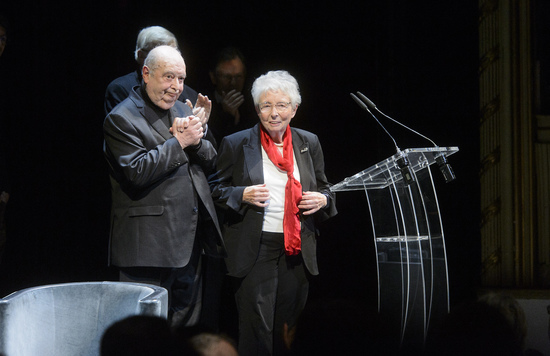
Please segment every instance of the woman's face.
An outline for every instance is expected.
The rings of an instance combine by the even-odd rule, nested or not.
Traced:
[[[256,108],[261,124],[276,143],[281,143],[285,131],[291,120],[295,116],[297,109],[297,105],[293,106],[289,97],[287,94],[281,91],[267,91],[260,96],[260,101]]]

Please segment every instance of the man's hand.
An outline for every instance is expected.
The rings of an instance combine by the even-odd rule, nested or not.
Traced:
[[[239,92],[234,89],[226,93],[224,91],[222,94],[223,98],[221,104],[224,111],[230,114],[238,120],[240,115],[238,109],[242,105],[244,101],[244,97],[241,92]]]
[[[0,202],[7,204],[9,199],[9,193],[8,193],[4,191],[2,191],[0,195]]]
[[[203,126],[207,124],[211,111],[212,107],[212,103],[210,99],[206,96],[199,93],[196,103],[194,107],[189,99],[186,100],[186,104],[193,110],[193,115],[200,118],[201,122]]]
[[[169,131],[177,138],[183,150],[184,149],[190,146],[194,146],[199,144],[201,139],[203,136],[203,129],[201,119],[195,116],[191,116],[182,118],[181,117],[175,118],[172,126]]]

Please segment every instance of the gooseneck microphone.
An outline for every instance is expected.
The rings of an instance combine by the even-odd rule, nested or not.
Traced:
[[[394,138],[387,130],[373,113],[370,111],[368,106],[360,100],[357,96],[352,93],[350,93],[351,96],[361,108],[367,111],[376,121],[382,128],[386,133],[392,140],[396,148],[397,152],[401,152],[401,151],[397,144],[395,139]]]
[[[395,140],[372,112],[369,107],[395,123],[401,126],[432,143],[435,148],[439,147],[433,140],[387,115],[377,108],[377,107],[370,99],[360,92],[356,93],[361,99],[351,93],[352,98],[364,109],[370,113],[389,135],[392,139],[394,143],[397,142]],[[456,177],[444,154],[443,153],[436,156],[435,160],[446,182],[450,182],[456,179]],[[410,168],[408,168],[408,162],[406,156],[402,153],[397,144],[395,144],[397,149],[398,153],[402,157],[404,162],[400,162],[401,158],[397,162],[402,172],[404,178],[407,183],[405,176],[410,172]]]
[[[374,103],[363,94],[361,92],[357,92],[357,93],[365,102],[370,107],[378,112],[385,117],[394,122],[414,133],[427,140],[431,143],[432,143],[434,147],[439,147],[434,141],[424,135],[423,135],[409,127],[398,121],[392,118],[381,111],[380,111]]]
[[[402,177],[406,185],[410,185],[414,180],[414,176],[409,164],[409,162],[405,154],[401,151],[396,142],[394,138],[387,130],[373,113],[369,110],[368,106],[355,95],[352,93],[350,93],[351,97],[356,101],[358,105],[369,113],[377,122],[383,129],[392,140],[396,148],[397,153],[399,157],[397,161],[398,166],[401,172]],[[369,103],[371,101],[367,99]],[[367,98],[363,96],[365,99]]]

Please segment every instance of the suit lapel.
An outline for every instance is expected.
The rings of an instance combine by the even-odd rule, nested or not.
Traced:
[[[259,135],[259,123],[250,131],[249,143],[243,147],[244,158],[245,162],[245,167],[248,171],[248,175],[250,178],[253,185],[258,184],[264,183],[263,171],[262,158],[262,150]]]
[[[153,110],[153,109],[147,106],[144,106],[141,112],[145,119],[147,119],[151,126],[166,140],[167,140],[174,136],[171,134],[169,130],[163,122],[159,119],[157,114]],[[170,111],[171,117],[174,117],[173,107]]]
[[[294,155],[296,160],[296,163],[300,173],[301,182],[303,189],[308,191],[311,183],[308,179],[309,175],[305,173],[308,171],[309,143],[304,141],[301,135],[296,132],[296,130],[292,130],[292,135]]]
[[[166,140],[167,140],[174,136],[171,134],[169,130],[164,123],[160,120],[155,112],[149,106],[145,105],[144,100],[141,96],[140,88],[137,90],[133,90],[130,97],[135,104],[137,108],[140,113],[149,124]],[[170,109],[170,114],[172,118],[178,116],[176,111],[175,106]]]

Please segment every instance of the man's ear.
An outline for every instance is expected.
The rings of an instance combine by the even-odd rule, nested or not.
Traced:
[[[149,79],[150,71],[148,67],[144,65],[142,68],[142,76],[144,83],[148,83]]]

